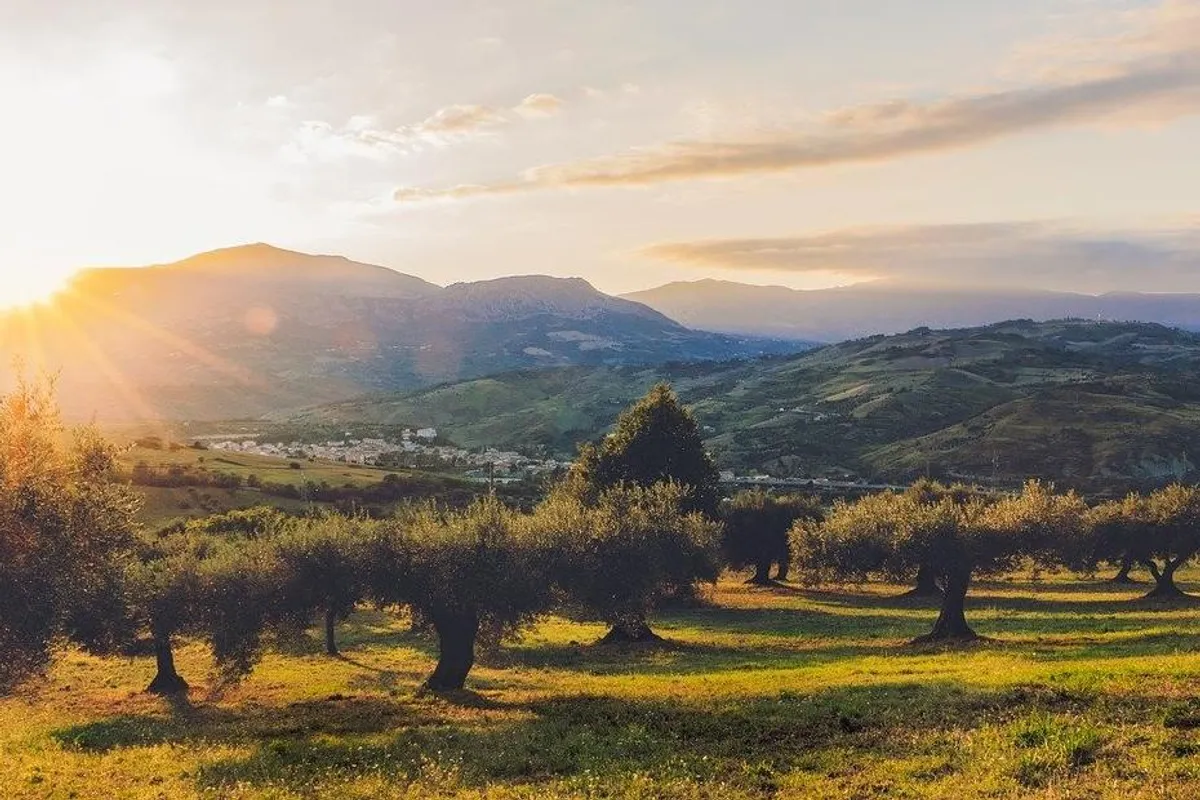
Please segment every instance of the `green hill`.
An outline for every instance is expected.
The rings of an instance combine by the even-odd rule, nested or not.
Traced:
[[[1200,450],[1200,336],[1157,325],[1071,321],[1040,323],[1018,321],[944,332],[925,329],[838,344],[800,355],[741,362],[634,367],[581,367],[512,373],[445,385],[410,394],[381,395],[309,410],[294,422],[432,425],[462,445],[541,448],[566,454],[580,440],[601,435],[622,408],[659,380],[670,381],[695,413],[721,466],[791,476],[841,475],[901,479],[923,474],[1008,479],[1034,475],[1080,483],[1160,481],[1196,472],[1190,456]]]

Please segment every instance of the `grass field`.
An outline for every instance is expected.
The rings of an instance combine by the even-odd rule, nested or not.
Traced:
[[[268,656],[247,682],[219,691],[206,684],[208,654],[196,644],[181,649],[181,670],[194,686],[188,703],[174,706],[139,692],[153,674],[150,659],[98,659],[67,652],[47,679],[0,703],[0,796],[8,798],[575,797],[708,798],[773,797],[854,798],[887,797],[1194,798],[1200,794],[1200,616],[1193,607],[1161,609],[1134,602],[1141,590],[1071,579],[1020,580],[979,584],[969,602],[971,622],[992,641],[964,650],[927,650],[904,645],[930,626],[933,609],[892,598],[897,586],[850,590],[752,589],[732,580],[721,583],[704,606],[660,614],[655,625],[672,643],[659,649],[613,651],[590,646],[602,627],[550,618],[476,669],[469,681],[475,692],[452,698],[419,695],[415,687],[431,667],[431,643],[394,616],[365,610],[340,629],[345,654],[336,660],[304,647]]]
[[[253,477],[264,483],[297,486],[326,483],[334,487],[352,486],[359,489],[379,484],[389,473],[429,486],[471,488],[461,477],[443,473],[403,469],[387,469],[329,461],[292,460],[232,452],[196,450],[187,448],[173,450],[131,447],[120,453],[120,463],[127,471],[140,462],[160,470],[175,466],[236,475],[244,481]],[[263,493],[251,488],[229,489],[213,487],[154,487],[138,486],[137,490],[145,498],[140,519],[145,524],[161,526],[175,519],[195,518],[263,505],[270,505],[291,513],[298,513],[317,504]]]
[[[129,468],[140,461],[154,467],[169,467],[175,465],[187,467],[203,467],[215,472],[234,474],[244,479],[254,476],[265,482],[299,485],[305,482],[319,483],[325,480],[334,486],[350,485],[361,487],[377,483],[390,472],[404,475],[419,474],[409,470],[392,470],[328,461],[295,460],[300,469],[291,467],[293,460],[231,452],[185,448],[177,450],[161,450],[133,447],[121,454],[120,462]]]

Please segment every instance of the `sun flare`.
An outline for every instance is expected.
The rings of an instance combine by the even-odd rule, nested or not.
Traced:
[[[12,267],[0,275],[0,309],[20,308],[40,303],[49,299],[69,282],[70,275],[69,271]]]

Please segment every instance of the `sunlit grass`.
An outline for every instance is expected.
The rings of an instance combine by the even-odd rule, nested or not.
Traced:
[[[98,659],[66,653],[47,680],[0,704],[0,793],[5,797],[536,797],[1192,797],[1200,772],[1200,662],[1195,653],[1200,618],[1192,608],[1159,608],[1135,602],[1142,589],[1065,578],[980,584],[972,593],[970,621],[992,641],[964,650],[913,648],[905,643],[930,626],[935,610],[894,596],[902,587],[807,591],[795,586],[764,591],[725,581],[702,606],[660,613],[655,627],[673,643],[661,649],[608,651],[592,646],[603,626],[553,617],[531,630],[521,641],[485,658],[469,681],[476,693],[450,699],[418,695],[415,687],[431,667],[431,641],[411,631],[408,620],[366,609],[339,630],[345,657],[331,660],[312,646],[268,656],[247,682],[218,692],[206,682],[211,663],[201,646],[181,647],[179,668],[194,686],[188,706],[173,707],[139,692],[153,673],[148,659]]]

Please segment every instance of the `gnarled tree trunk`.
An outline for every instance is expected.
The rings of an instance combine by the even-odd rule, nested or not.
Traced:
[[[942,602],[938,618],[931,632],[918,638],[913,643],[966,642],[976,640],[978,636],[965,620],[965,601],[970,581],[970,570],[963,569],[947,574],[944,578]]]
[[[1116,575],[1109,580],[1110,583],[1119,584],[1131,584],[1138,583],[1131,577],[1130,573],[1135,563],[1133,557],[1127,555],[1122,561],[1119,570]]]
[[[599,644],[632,644],[660,642],[664,640],[650,628],[643,614],[631,614],[619,617],[613,624],[609,632],[600,640]]]
[[[433,691],[456,691],[464,688],[466,679],[475,661],[475,645],[480,626],[479,616],[473,611],[443,610],[430,613],[429,617],[438,636],[439,659],[434,671],[425,682],[424,687]]]
[[[919,568],[912,589],[902,595],[902,597],[922,597],[927,598],[940,597],[944,594],[938,583],[936,571],[926,564],[922,564]]]
[[[336,622],[336,614],[332,608],[328,608],[325,612],[324,620],[325,648],[326,654],[332,656],[337,656],[339,652],[337,645],[335,632]]]
[[[146,692],[166,696],[184,693],[188,691],[188,684],[178,673],[175,666],[170,634],[155,633],[153,639],[154,650],[156,662],[156,673]]]
[[[1148,559],[1142,562],[1151,574],[1155,582],[1154,588],[1144,596],[1144,599],[1165,600],[1179,599],[1187,596],[1174,582],[1175,572],[1190,556],[1167,562],[1161,570],[1153,560]]]

